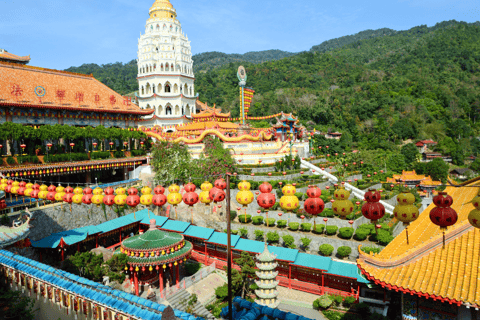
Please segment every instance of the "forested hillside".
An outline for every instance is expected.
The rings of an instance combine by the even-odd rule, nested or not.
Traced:
[[[311,50],[278,60],[255,63],[262,59],[260,55],[242,55],[251,58],[252,62],[231,61],[223,65],[231,57],[217,53],[206,53],[197,56],[203,58],[204,72],[196,72],[196,92],[200,92],[200,100],[214,103],[238,116],[238,82],[236,71],[240,64],[245,65],[248,75],[248,85],[257,90],[249,114],[256,116],[272,114],[280,111],[293,112],[308,125],[323,130],[332,129],[347,133],[345,138],[358,143],[359,148],[393,150],[401,140],[431,138],[440,142],[439,149],[454,156],[455,162],[461,163],[464,156],[480,152],[479,140],[473,138],[479,131],[478,118],[480,107],[480,23],[470,24],[447,21],[430,28],[422,26],[398,32],[389,29],[371,30],[325,42]],[[68,69],[75,72],[90,73],[122,94],[136,90],[136,65],[133,61],[125,65],[118,63],[104,66],[88,65]],[[271,58],[275,59],[277,53],[272,51]]]

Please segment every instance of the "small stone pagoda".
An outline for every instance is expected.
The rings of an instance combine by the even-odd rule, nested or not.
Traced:
[[[173,277],[175,274],[175,285],[179,286],[179,265],[186,261],[190,255],[193,248],[192,244],[184,239],[183,235],[176,233],[157,230],[155,218],[150,221],[150,227],[148,231],[142,234],[127,239],[123,241],[120,248],[117,252],[125,253],[128,257],[126,271],[130,271],[134,282],[135,294],[139,296],[139,284],[145,286],[159,281],[159,290],[163,292],[164,284],[164,278],[170,278],[170,283],[174,284]]]
[[[256,255],[258,262],[256,265],[259,270],[255,273],[259,279],[255,282],[260,289],[254,291],[257,297],[256,303],[262,305],[267,306],[271,308],[276,308],[280,302],[277,298],[279,293],[276,289],[279,283],[276,278],[279,272],[275,271],[277,264],[275,261],[277,256],[269,252],[267,245],[265,242],[265,248],[262,254]]]

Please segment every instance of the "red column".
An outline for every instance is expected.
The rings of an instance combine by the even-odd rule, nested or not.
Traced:
[[[119,234],[120,238],[120,244],[122,241],[122,235],[123,227],[121,227],[120,230]]]
[[[176,276],[175,274],[176,281],[176,285],[178,289],[179,287],[179,265],[177,262],[176,271]]]
[[[357,298],[357,302],[359,300],[360,290],[360,285],[358,285]],[[385,301],[386,299],[386,291],[384,291],[385,293]]]
[[[291,265],[289,262],[289,289],[291,289]]]
[[[95,235],[96,243],[96,248],[98,248],[98,234]]]
[[[61,244],[61,261],[64,261],[64,251],[63,244]]]
[[[77,252],[80,252],[80,243],[77,243]]]
[[[135,291],[135,295],[138,296],[139,296],[138,278],[138,272],[134,272],[134,279]]]
[[[208,259],[207,247],[207,243],[205,243],[205,265],[207,265]]]
[[[163,297],[163,288],[164,290],[163,283],[163,270],[160,270],[159,273],[159,279],[160,291],[160,295],[162,299]]]
[[[322,295],[326,294],[325,293],[324,284],[324,274],[322,271]]]

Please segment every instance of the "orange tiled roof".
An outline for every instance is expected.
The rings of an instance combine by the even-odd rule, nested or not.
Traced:
[[[143,115],[152,114],[154,110],[143,110],[132,103],[127,103],[124,97],[109,88],[91,76],[61,71],[4,62],[0,62],[0,106],[16,106],[22,108],[36,108],[91,111],[95,112]],[[61,95],[64,91],[64,99],[59,99]],[[42,89],[46,90],[43,95]]]
[[[0,61],[2,60],[6,60],[24,62],[28,62],[32,59],[30,59],[30,55],[26,56],[19,56],[5,51],[1,52],[0,50]]]
[[[206,121],[208,122],[202,122],[190,123],[183,126],[177,126],[177,130],[182,131],[198,130],[202,130],[214,128],[229,129],[238,129],[239,125],[229,122],[228,122]]]
[[[200,102],[198,99],[196,102],[196,106],[200,107],[202,110],[200,113],[196,114],[192,114],[192,118],[200,119],[201,118],[207,118],[214,117],[214,116],[218,118],[230,118],[231,113],[221,113],[221,108],[212,107],[208,107],[207,103]]]
[[[427,176],[422,182],[421,180],[420,186],[437,186],[441,185],[441,182],[439,181],[433,181],[431,177],[432,176]]]
[[[439,227],[430,221],[429,212],[436,206],[432,203],[408,228],[410,244],[407,246],[405,230],[399,235],[377,255],[369,255],[361,252],[357,264],[362,271],[369,279],[382,286],[391,290],[401,291],[450,302],[458,305],[467,303],[478,306],[480,305],[480,230],[472,227],[467,220],[469,212],[475,208],[470,202],[478,192],[478,188],[466,187],[455,188],[448,186],[445,191],[455,200],[452,206],[458,213],[458,222],[446,231],[446,245],[443,249],[442,233]],[[480,186],[479,182],[469,184]]]

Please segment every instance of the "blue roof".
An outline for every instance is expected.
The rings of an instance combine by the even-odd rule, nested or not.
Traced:
[[[215,231],[214,229],[201,227],[190,225],[183,234],[186,236],[190,236],[202,239],[209,239]]]
[[[265,246],[263,242],[252,240],[241,238],[237,243],[233,249],[257,253],[262,253],[264,250]]]
[[[178,232],[182,232],[183,233],[190,225],[190,223],[182,221],[174,220],[169,220],[163,224],[161,228],[166,230]]]
[[[0,250],[0,263],[34,276],[43,281],[48,282],[79,295],[86,297],[91,300],[99,302],[128,314],[138,316],[144,319],[161,319],[161,315],[152,311],[157,310],[161,312],[165,309],[165,305],[160,305],[139,297],[120,291],[72,274],[51,267],[12,253],[4,250]],[[191,320],[198,319],[193,316],[182,311],[174,310],[176,316],[182,319]],[[144,310],[145,306],[154,310]],[[134,299],[138,305],[133,304]],[[126,301],[120,300],[125,299]]]
[[[296,258],[293,264],[291,265],[294,265],[306,267],[316,269],[320,269],[326,271],[328,270],[332,261],[332,259],[326,257],[304,253],[299,253]]]
[[[62,238],[67,245],[71,245],[75,244],[84,240],[89,236],[100,232],[96,226],[88,226],[79,228],[52,234],[48,237],[45,238],[38,241],[33,241],[32,244],[33,247],[48,248],[57,248]]]
[[[227,246],[227,235],[226,233],[218,232],[214,232],[212,236],[206,241],[212,243],[213,243],[225,246]],[[231,234],[231,246],[234,247],[235,247],[240,238],[240,236]]]
[[[157,216],[152,213],[151,213],[149,218],[148,216],[144,218],[144,219],[140,221],[143,224],[150,224],[150,220],[154,219],[156,222],[156,226],[159,227],[163,225],[168,219],[167,217],[161,216]]]
[[[291,261],[291,262],[295,261],[298,254],[298,250],[294,249],[284,248],[282,247],[268,246],[268,250],[272,253],[276,254],[278,260]]]
[[[326,273],[357,279],[358,282],[365,283],[369,283],[371,282],[362,276],[360,271],[356,264],[347,263],[338,261],[332,260],[329,268]]]

